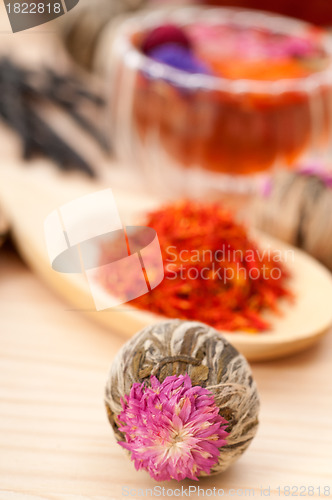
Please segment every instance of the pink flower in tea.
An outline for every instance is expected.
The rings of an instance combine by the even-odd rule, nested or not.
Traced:
[[[123,409],[118,418],[120,422],[120,431],[124,433],[126,441],[118,443],[131,452],[131,456],[137,470],[142,469],[148,471],[153,478],[160,481],[173,479],[180,480],[187,478],[197,480],[201,472],[209,474],[212,467],[217,463],[220,452],[220,448],[226,445],[227,430],[228,422],[219,415],[219,410],[210,391],[200,386],[192,386],[191,378],[187,375],[169,376],[161,384],[156,377],[152,376],[150,380],[151,386],[144,384],[134,383],[129,394],[122,403]]]

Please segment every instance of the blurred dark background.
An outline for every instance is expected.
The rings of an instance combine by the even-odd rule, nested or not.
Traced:
[[[243,7],[266,10],[293,17],[305,20],[315,24],[324,25],[332,25],[332,0],[326,0],[255,0],[207,0],[204,2],[211,5]]]

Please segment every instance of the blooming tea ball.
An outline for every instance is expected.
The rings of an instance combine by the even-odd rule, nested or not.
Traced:
[[[199,322],[169,320],[145,328],[122,347],[114,361],[107,381],[105,401],[109,420],[119,444],[128,450],[137,470],[144,469],[155,479],[160,481],[173,479],[180,480],[187,478],[196,480],[201,476],[215,474],[223,471],[243,454],[255,436],[258,426],[259,398],[249,365],[243,356],[215,329]]]

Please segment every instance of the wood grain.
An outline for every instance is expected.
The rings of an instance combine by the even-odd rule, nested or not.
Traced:
[[[127,486],[135,490],[152,488],[157,484],[144,472],[137,472],[125,453],[116,443],[106,419],[103,403],[103,391],[109,364],[125,339],[90,322],[77,311],[69,309],[67,305],[55,296],[10,252],[2,250],[0,254],[0,327],[0,500],[88,500],[108,500],[124,498],[122,488]],[[261,497],[260,487],[271,488],[270,498],[278,498],[277,486],[332,486],[332,426],[331,422],[332,398],[331,366],[332,356],[332,335],[328,334],[318,345],[303,353],[283,360],[252,365],[262,400],[261,423],[256,439],[242,458],[224,474],[199,481],[201,489],[222,488],[227,493],[229,488],[253,490],[250,496]],[[175,489],[179,483],[169,482],[162,485]],[[197,483],[184,481],[185,488]],[[320,498],[316,489],[314,497]]]

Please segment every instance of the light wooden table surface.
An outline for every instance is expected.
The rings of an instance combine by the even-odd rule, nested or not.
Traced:
[[[103,404],[103,388],[111,361],[124,339],[91,323],[78,312],[72,310],[41,283],[25,266],[12,251],[5,248],[0,253],[0,500],[41,499],[60,500],[138,498],[140,492],[158,485],[143,471],[137,473],[124,452],[116,443],[106,417]],[[262,402],[260,428],[256,438],[244,456],[224,474],[199,481],[201,498],[215,487],[225,497],[236,496],[263,498],[260,488],[271,488],[269,498],[279,497],[277,487],[281,487],[281,497],[285,497],[282,488],[289,485],[299,497],[302,491],[309,498],[311,490],[299,489],[314,486],[314,498],[324,498],[324,487],[332,487],[332,380],[331,373],[332,351],[331,333],[310,351],[284,360],[252,365]],[[175,490],[179,483],[170,482],[159,485]],[[183,487],[198,486],[196,482],[186,481]],[[197,493],[190,498],[199,498]]]

